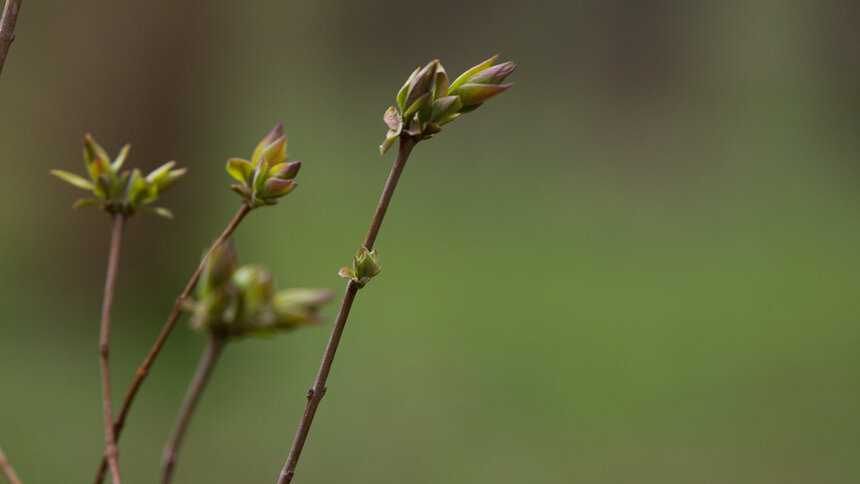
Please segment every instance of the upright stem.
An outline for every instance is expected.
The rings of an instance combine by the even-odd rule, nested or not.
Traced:
[[[21,481],[17,475],[15,471],[7,459],[1,448],[0,449],[0,468],[10,483],[11,484],[21,484]]]
[[[229,238],[242,220],[252,208],[244,202],[234,217],[218,238],[212,245],[203,258],[182,292],[177,298],[157,339],[142,364],[137,370],[131,385],[125,396],[121,407],[114,424],[114,430],[117,441],[124,427],[125,420],[138,391],[165,342],[182,312],[183,302],[188,298],[198,282],[203,269],[215,250]],[[102,482],[107,468],[107,454],[104,454],[94,482],[98,484]]]
[[[195,407],[200,398],[226,340],[222,337],[211,334],[186,395],[172,432],[164,450],[162,462],[162,484],[168,484],[171,480],[179,447],[181,443]]]
[[[102,307],[99,346],[102,394],[106,448],[105,454],[111,473],[113,484],[121,484],[118,464],[116,443],[113,422],[113,416],[111,399],[109,361],[109,340],[112,304],[123,232],[126,220],[125,215],[117,213],[113,215],[112,227],[112,232]]]
[[[279,477],[278,484],[290,483],[294,475],[299,458],[308,435],[313,419],[326,390],[326,383],[349,313],[359,287],[351,279],[347,285],[314,385],[308,392],[306,408],[301,419],[291,450]],[[410,153],[417,141],[408,137],[401,137],[397,156],[385,186],[363,245],[370,250],[374,244],[395,189]]]
[[[1,73],[11,44],[15,38],[14,31],[17,18],[21,3],[21,0],[6,0],[5,5],[0,23],[0,73]]]

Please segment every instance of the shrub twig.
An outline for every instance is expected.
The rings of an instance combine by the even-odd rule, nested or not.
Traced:
[[[181,293],[177,298],[158,337],[141,365],[136,372],[133,380],[125,396],[121,407],[113,426],[116,437],[118,439],[124,427],[125,421],[132,403],[136,396],[139,389],[182,312],[184,302],[190,295],[198,283],[201,273],[207,262],[217,248],[228,239],[251,209],[252,208],[244,202],[232,220],[209,249]],[[104,455],[94,482],[98,484],[102,482],[107,468],[107,454]]]
[[[15,38],[14,31],[17,18],[21,3],[21,0],[6,0],[5,5],[0,23],[0,73],[1,73],[10,47]]]
[[[162,484],[167,484],[171,481],[179,448],[181,444],[194,409],[207,383],[225,343],[227,339],[215,333],[211,333],[193,378],[190,384],[170,437],[165,447],[162,460]]]
[[[113,419],[110,385],[109,350],[109,341],[111,316],[122,238],[126,220],[126,215],[116,212],[112,217],[112,231],[102,307],[99,341],[100,366],[106,447],[105,456],[110,470],[113,484],[121,484]]]
[[[279,484],[285,484],[291,482],[302,450],[308,435],[313,419],[326,390],[326,382],[352,305],[359,287],[353,279],[348,281],[329,341],[325,350],[321,364],[313,387],[308,391],[306,408],[302,416],[293,444],[278,481]],[[410,152],[418,141],[404,134],[400,139],[399,147],[396,159],[385,186],[363,245],[368,250],[372,249],[397,184],[404,168]]]

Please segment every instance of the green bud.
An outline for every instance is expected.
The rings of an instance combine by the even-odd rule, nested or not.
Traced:
[[[513,84],[496,85],[484,84],[464,84],[458,88],[457,92],[464,107],[468,107],[481,104],[490,98],[510,88]]]
[[[286,329],[293,326],[319,322],[321,318],[318,313],[319,309],[333,298],[333,293],[327,290],[309,289],[290,289],[277,292],[273,298],[273,305],[274,311],[278,317],[278,326]]]
[[[517,68],[516,64],[510,61],[504,63],[492,66],[477,73],[467,80],[464,84],[499,84]]]
[[[158,196],[171,186],[186,173],[185,169],[172,169],[176,162],[167,162],[144,178],[138,169],[120,171],[128,156],[130,145],[124,145],[112,162],[104,149],[89,135],[84,136],[83,154],[86,167],[90,180],[62,170],[51,170],[52,174],[75,186],[92,192],[96,199],[87,198],[76,201],[73,207],[77,208],[90,205],[100,205],[102,209],[110,213],[121,213],[129,217],[142,209],[166,218],[172,217],[170,211],[162,207],[153,208],[143,206],[156,200]]]
[[[381,270],[381,267],[378,263],[378,254],[376,250],[371,251],[362,245],[354,257],[353,267],[351,269],[346,267],[340,269],[338,273],[341,277],[352,280],[358,288],[363,288],[371,278],[375,277]]]
[[[234,184],[229,187],[241,196],[251,208],[267,205],[277,204],[277,198],[282,197],[294,189],[297,185],[294,180],[302,166],[300,162],[286,162],[286,137],[283,133],[283,127],[279,124],[259,143],[250,161],[239,158],[229,158],[226,168],[227,172],[242,184]]]
[[[285,180],[277,178],[269,178],[264,184],[264,186],[260,194],[261,198],[268,199],[280,197],[290,192],[296,185],[293,179]]]
[[[268,176],[285,180],[294,179],[297,175],[301,167],[301,162],[298,161],[294,162],[282,162],[270,168],[269,171]]]
[[[412,84],[412,82],[421,69],[420,67],[415,69],[401,89],[399,91],[396,97],[397,104],[400,110],[400,111],[404,111],[406,106],[405,104],[408,91]]]
[[[104,175],[109,177],[111,173],[110,169],[110,165],[106,158],[97,157],[93,159],[93,162],[89,165],[88,169],[90,177],[93,182],[97,182],[100,176]]]
[[[110,199],[109,193],[111,192],[112,185],[110,177],[107,173],[101,173],[95,181],[94,193],[98,196],[103,199]]]
[[[454,94],[456,90],[460,85],[464,84],[476,74],[490,67],[494,61],[498,58],[498,54],[469,69],[462,74],[450,85],[448,94]]]
[[[200,297],[204,297],[229,281],[238,268],[238,258],[234,246],[231,241],[226,243],[217,245],[212,251],[211,255],[208,259],[201,273],[200,281],[197,287],[197,292]]]
[[[416,113],[427,105],[427,104],[432,103],[432,93],[428,92],[421,96],[412,103],[402,115],[402,119],[404,123],[411,120]]]
[[[272,275],[265,267],[258,265],[247,265],[239,268],[232,275],[230,283],[239,290],[242,295],[243,305],[243,312],[242,316],[247,319],[264,309],[270,302],[275,292],[274,281]]]
[[[237,180],[244,183],[250,182],[254,169],[253,165],[249,161],[239,158],[229,158],[226,168],[227,172]]]
[[[109,164],[109,158],[106,152],[93,138],[88,132],[84,139],[84,156],[87,168],[97,160],[102,160],[105,164]]]
[[[220,290],[194,301],[187,301],[184,306],[185,311],[192,313],[188,323],[194,330],[202,332],[211,331],[218,331],[225,327],[229,327],[229,321],[226,316],[228,307],[232,302],[226,290]]]
[[[286,136],[281,136],[261,150],[257,164],[261,159],[265,159],[268,162],[270,166],[279,164],[286,159]]]
[[[259,142],[255,150],[251,159],[252,164],[256,165],[264,149],[273,143],[279,138],[283,136],[283,124],[279,123]]]
[[[195,330],[218,333],[223,336],[236,337],[252,334],[269,335],[278,330],[288,330],[297,326],[320,322],[319,309],[333,297],[331,291],[312,289],[294,289],[277,291],[272,275],[265,267],[257,265],[236,266],[235,253],[230,245],[218,249],[204,268],[196,299],[185,303],[183,309],[191,313],[190,323]]]
[[[139,169],[135,168],[132,172],[128,183],[128,187],[126,196],[126,200],[129,204],[134,205],[141,203],[144,199],[148,197],[150,186],[146,179],[143,176]]]
[[[501,93],[513,85],[500,83],[515,70],[518,65],[509,61],[495,66],[491,63],[499,56],[495,56],[468,70],[456,79],[448,90],[449,94],[459,96],[463,105],[458,113],[466,113],[472,111],[488,99]]]
[[[112,199],[118,199],[122,197],[123,193],[127,186],[128,181],[130,177],[130,172],[126,170],[120,174],[117,180],[113,184],[110,194],[109,194]]]
[[[388,109],[383,117],[388,130],[384,141],[380,146],[380,153],[384,154],[400,136],[410,137],[417,141],[429,138],[441,131],[442,127],[455,119],[461,114],[471,111],[490,98],[508,89],[512,84],[500,85],[502,81],[518,67],[512,61],[493,66],[497,55],[467,70],[451,84],[445,70],[437,59],[414,71],[396,96],[397,105]]]
[[[425,124],[423,131],[423,136],[426,138],[432,137],[435,134],[441,131],[441,125],[431,122]]]
[[[407,106],[407,111],[423,96],[429,93],[432,95],[432,82],[435,76],[436,69],[439,64],[438,60],[434,60],[429,63],[422,69],[418,73],[412,81],[407,93],[404,105]],[[405,114],[404,118],[409,118]]]
[[[462,102],[459,96],[445,96],[434,101],[433,106],[432,113],[430,117],[430,121],[436,123],[445,123],[460,110],[463,106]]]
[[[444,68],[437,62],[437,67],[436,71],[434,75],[434,99],[438,99],[444,96],[446,96],[449,88],[449,82],[447,74]]]

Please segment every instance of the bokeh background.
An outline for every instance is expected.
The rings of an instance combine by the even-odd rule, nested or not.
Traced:
[[[174,158],[190,173],[164,200],[177,216],[172,223],[146,215],[132,220],[122,257],[112,338],[114,391],[118,400],[203,251],[239,206],[223,167],[228,156],[246,156],[276,122],[285,122],[291,159],[304,161],[299,189],[277,206],[253,212],[235,237],[243,261],[268,263],[282,286],[344,287],[335,271],[348,262],[363,237],[393,159],[376,151],[386,131],[381,116],[412,68],[438,57],[453,75],[496,53],[519,64],[513,89],[451,125],[414,151],[378,241],[384,271],[357,300],[295,482],[307,483],[726,483],[848,483],[860,481],[860,173],[860,53],[859,3],[849,1],[609,2],[372,2],[298,1],[292,2],[24,1],[0,90],[0,443],[27,483],[88,482],[103,447],[97,353],[97,324],[109,231],[107,218],[93,210],[71,211],[79,192],[46,174],[51,167],[81,172],[80,139],[89,131],[112,153],[130,141],[130,163],[148,170]],[[266,340],[250,339],[229,345],[189,430],[176,475],[178,483],[274,483],[288,450],[329,333],[328,324]],[[120,446],[125,483],[156,482],[162,447],[204,342],[181,322],[137,399]]]

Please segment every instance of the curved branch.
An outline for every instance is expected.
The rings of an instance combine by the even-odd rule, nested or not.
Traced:
[[[170,437],[165,447],[162,462],[162,484],[167,484],[171,481],[179,449],[194,410],[209,379],[226,340],[216,334],[212,334],[208,341],[184,400]]]

